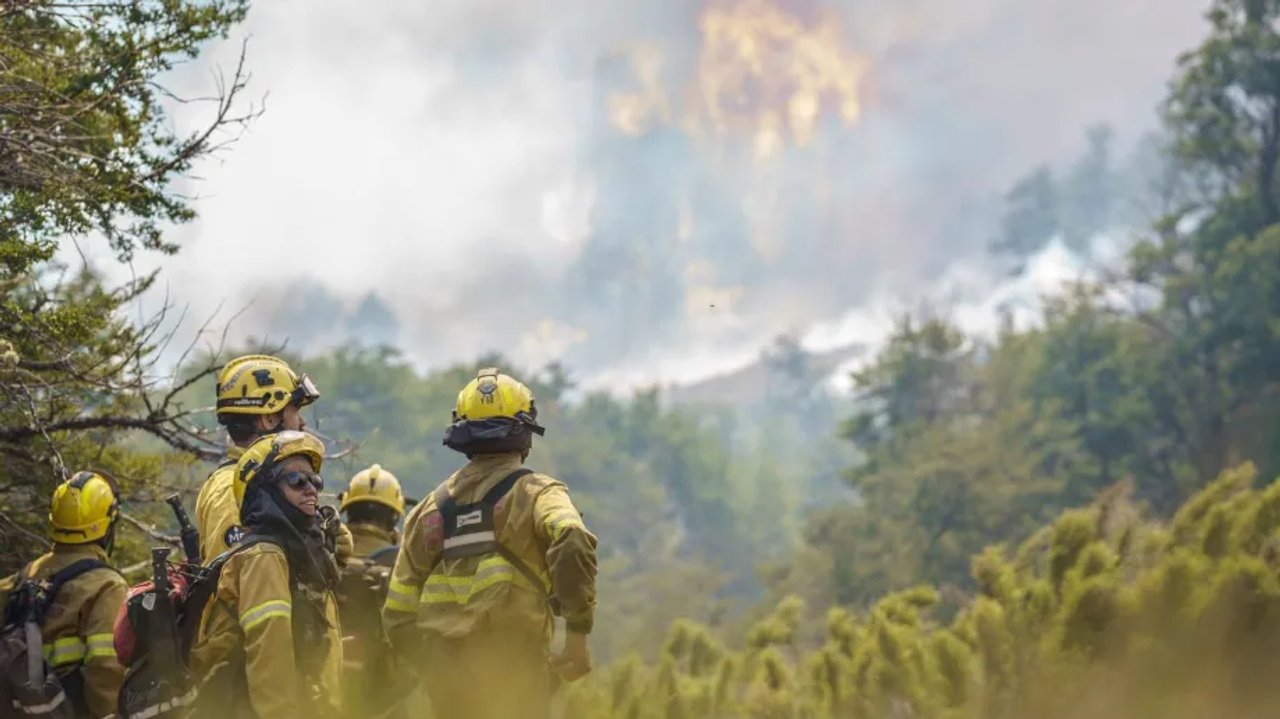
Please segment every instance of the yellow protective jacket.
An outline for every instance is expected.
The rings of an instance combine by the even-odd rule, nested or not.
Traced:
[[[359,522],[346,525],[353,539],[353,556],[363,558],[380,549],[397,544],[398,536],[396,532],[387,530],[375,525]]]
[[[70,696],[81,695],[82,706],[77,707],[77,713],[85,712],[94,719],[115,714],[117,696],[125,671],[117,661],[113,640],[113,625],[118,610],[125,598],[128,583],[114,569],[104,568],[88,571],[63,585],[54,600],[41,627],[45,658],[63,679]],[[107,553],[97,544],[73,545],[57,544],[53,550],[34,561],[28,568],[27,579],[42,579],[80,560],[93,558],[108,564]],[[17,586],[18,575],[0,581],[0,605],[7,601],[9,593]]]
[[[228,558],[221,571],[216,591],[205,608],[189,661],[200,690],[194,717],[257,717],[261,719],[322,719],[340,714],[341,634],[335,596],[325,591],[303,601],[291,591],[289,564],[282,548],[266,542],[247,547]],[[302,601],[311,602],[313,617],[324,621],[313,641],[295,643],[298,621],[309,608],[297,605]]]
[[[443,533],[434,493],[415,507],[406,519],[404,536],[394,567],[383,615],[384,627],[396,653],[410,663],[417,654],[419,639],[455,639],[490,630],[512,638],[537,636],[544,646],[549,644],[553,623],[544,592],[553,590],[570,631],[591,632],[595,606],[596,538],[585,526],[563,483],[537,472],[520,478],[495,511],[495,538],[539,575],[545,586],[537,588],[499,554],[441,560]],[[457,504],[478,502],[487,492],[522,465],[520,453],[479,455],[442,484]]]
[[[227,450],[226,457],[209,476],[201,487],[196,500],[194,522],[199,533],[202,562],[207,563],[230,548],[228,533],[232,528],[240,526],[240,509],[236,502],[233,487],[236,465],[245,450],[232,444]],[[336,544],[336,558],[340,567],[351,557],[352,538],[346,527],[342,525]]]

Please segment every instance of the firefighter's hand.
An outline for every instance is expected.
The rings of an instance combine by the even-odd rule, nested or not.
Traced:
[[[574,681],[588,674],[592,668],[587,635],[573,632],[569,632],[566,636],[564,647],[560,653],[552,657],[551,663],[559,675],[566,681]]]

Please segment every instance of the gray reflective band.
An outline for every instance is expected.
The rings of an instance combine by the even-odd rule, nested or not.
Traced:
[[[16,700],[13,701],[13,706],[21,712],[25,714],[43,714],[50,713],[64,702],[65,698],[65,693],[59,690],[58,694],[47,703],[37,705],[23,704]]]
[[[189,705],[195,700],[198,695],[198,688],[192,687],[186,694],[154,705],[149,706],[139,712],[135,712],[130,714],[131,719],[152,719],[170,711]]]
[[[443,548],[447,549],[484,543],[489,542],[496,542],[496,534],[492,531],[467,534],[445,539],[443,543]]]

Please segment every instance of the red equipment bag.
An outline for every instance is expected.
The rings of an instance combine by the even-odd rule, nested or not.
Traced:
[[[113,642],[120,665],[127,667],[131,665],[139,648],[147,646],[145,641],[150,607],[155,603],[154,583],[150,579],[129,588],[125,601],[118,610],[113,629]],[[189,589],[188,577],[173,566],[169,571],[170,597],[174,606],[182,607]]]

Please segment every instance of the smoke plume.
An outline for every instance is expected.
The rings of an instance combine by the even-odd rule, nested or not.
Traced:
[[[164,268],[169,293],[198,313],[257,300],[235,325],[239,335],[290,334],[293,346],[323,347],[361,338],[361,304],[390,308],[396,341],[421,364],[439,364],[497,348],[526,366],[559,359],[584,380],[636,382],[706,373],[754,356],[773,336],[829,323],[881,298],[921,296],[951,264],[979,256],[990,239],[1000,195],[1014,178],[1039,162],[1062,160],[1082,151],[1086,125],[1108,121],[1128,144],[1151,127],[1176,55],[1197,42],[1205,0],[859,0],[740,0],[511,3],[507,1],[342,3],[331,0],[274,0],[256,5],[247,24],[255,88],[269,93],[266,114],[219,164],[202,169],[200,220],[178,231],[184,250]],[[207,82],[207,66],[183,69],[178,84]],[[215,58],[239,49],[236,37]],[[177,123],[196,122],[179,107]]]

